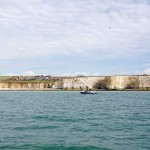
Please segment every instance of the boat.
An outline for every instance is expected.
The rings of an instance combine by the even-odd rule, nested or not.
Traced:
[[[86,90],[86,91],[79,92],[82,94],[97,94],[97,92],[95,91],[90,91]]]

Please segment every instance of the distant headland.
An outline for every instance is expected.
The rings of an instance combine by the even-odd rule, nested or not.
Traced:
[[[0,90],[43,90],[41,91],[62,90],[70,91],[77,90],[133,90],[146,91],[150,91],[150,75],[149,75],[143,74],[145,75],[131,75],[111,76],[82,76],[84,75],[77,76],[69,76],[71,77],[65,76],[49,76],[51,75],[46,76],[42,75],[32,76],[0,76]]]

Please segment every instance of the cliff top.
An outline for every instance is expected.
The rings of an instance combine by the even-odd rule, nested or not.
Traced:
[[[121,76],[119,77],[128,76],[130,77],[135,76],[150,76],[150,75],[142,74],[144,75],[120,75],[104,76],[85,76],[81,75],[77,76],[52,76],[48,75],[46,76],[42,75],[30,76],[0,76],[0,82],[27,82],[25,81],[32,82],[45,82],[49,81],[53,82],[58,81],[62,81],[63,79],[76,78],[86,78],[90,77],[88,78],[92,77],[90,78],[95,77],[114,77],[118,76],[116,77]]]

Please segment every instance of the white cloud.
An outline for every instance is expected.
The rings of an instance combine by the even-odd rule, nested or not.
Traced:
[[[22,75],[27,76],[31,76],[35,75],[33,71],[26,71],[22,73],[24,74]]]
[[[32,71],[25,71],[21,73],[10,73],[0,74],[3,76],[17,76],[21,75],[26,76],[32,76],[37,75]]]
[[[96,73],[82,72],[77,72],[71,73],[67,72],[61,73],[57,72],[59,73],[53,73],[50,75],[55,76],[99,76],[102,74],[100,73]]]
[[[71,1],[63,0],[61,2],[58,0],[28,0],[24,1],[16,0],[6,0],[4,1],[0,1],[0,42],[0,59],[21,58],[49,55],[53,56],[57,54],[72,55],[88,55],[99,58],[112,58],[120,56],[131,56],[138,55],[149,52],[150,44],[150,6],[146,0],[139,0],[137,3],[130,0],[124,2],[120,0],[83,0],[69,0]],[[96,54],[102,54],[100,56]]]
[[[150,74],[150,68],[148,68],[144,70],[145,75],[146,74]]]
[[[143,64],[144,67],[150,67],[150,63],[145,63],[147,64]]]
[[[3,74],[0,76],[16,76],[18,74],[9,73],[5,73],[7,74]]]

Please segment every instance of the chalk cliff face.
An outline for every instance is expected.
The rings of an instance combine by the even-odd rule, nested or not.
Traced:
[[[74,77],[62,78],[58,80],[54,81],[42,81],[38,82],[34,81],[24,81],[26,82],[21,81],[17,82],[18,81],[1,81],[0,84],[0,89],[41,89],[58,89],[75,90],[94,89],[136,89],[150,89],[150,76],[112,76],[104,77],[106,76],[103,76],[99,77]]]
[[[150,87],[150,76],[139,76],[140,85],[138,86],[143,87]]]
[[[30,82],[32,83],[28,82],[0,82],[0,89],[38,89],[51,88],[52,86],[51,82],[46,82],[48,83],[42,82]]]
[[[94,84],[98,81],[100,80],[104,80],[106,78],[104,77],[75,77],[71,78],[67,78],[63,80],[63,87],[67,89],[87,89],[85,88],[93,89]]]
[[[107,77],[79,77],[69,78],[63,79],[63,88],[70,89],[87,89],[85,88],[92,89],[101,89],[105,88],[110,89],[120,89],[118,90],[125,89],[135,89],[150,88],[150,76],[111,76]]]
[[[110,78],[111,81],[110,84],[107,86],[111,89],[125,89],[125,88],[129,89],[133,88],[134,89],[142,88],[146,88],[150,87],[150,76],[113,76],[111,77]]]

